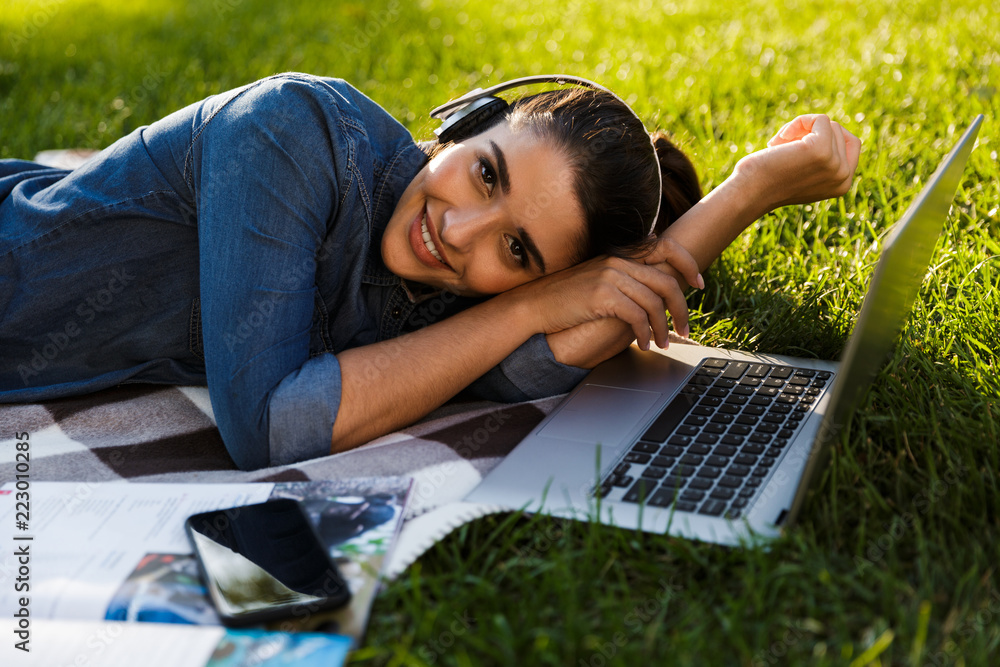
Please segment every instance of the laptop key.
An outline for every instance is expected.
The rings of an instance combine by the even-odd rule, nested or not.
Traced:
[[[772,398],[780,393],[780,389],[775,387],[762,387],[757,389],[756,396],[764,397],[768,398]]]
[[[729,465],[730,461],[728,457],[715,455],[710,455],[706,461],[706,464],[711,466],[720,467],[720,468]]]
[[[693,436],[698,434],[700,430],[698,427],[687,425],[682,425],[677,428],[677,433],[682,435]]]
[[[757,424],[758,420],[757,416],[742,414],[736,419],[736,424],[749,425],[753,425]]]
[[[712,423],[721,424],[731,424],[735,418],[733,414],[727,414],[721,411],[713,416],[712,415],[711,421]]]
[[[761,454],[766,450],[761,445],[757,444],[747,444],[742,448],[741,452],[748,454],[753,454],[757,455]]]
[[[726,475],[719,479],[718,486],[728,488],[737,489],[743,485],[743,478],[735,477],[730,475]]]
[[[788,444],[788,439],[779,437],[773,440],[771,444],[776,447],[782,448]]]
[[[674,506],[676,511],[690,512],[694,512],[697,506],[696,503],[685,501],[678,501]]]
[[[678,446],[669,444],[663,446],[660,450],[660,455],[670,457],[678,457],[684,454],[684,450]]]
[[[685,395],[696,396],[704,394],[706,390],[705,387],[699,385],[693,384],[687,384],[681,389],[680,393]]]
[[[722,375],[723,378],[740,379],[749,367],[749,363],[745,362],[731,362],[725,369]]]
[[[763,420],[770,423],[778,424],[782,424],[785,420],[785,416],[778,414],[769,413],[763,416]]]
[[[765,452],[764,456],[774,458],[778,457],[781,453],[781,449],[776,447],[771,447]]]
[[[703,426],[707,422],[707,418],[703,416],[695,415],[690,415],[684,420],[684,424],[692,426]]]
[[[650,463],[650,465],[665,468],[670,468],[676,464],[676,459],[671,457],[661,456],[655,456]]]
[[[762,478],[767,476],[770,472],[770,468],[766,467],[762,467],[763,461],[760,463],[758,463],[758,467],[751,473],[752,477],[757,477]]]
[[[739,477],[745,477],[751,472],[751,468],[749,466],[742,464],[732,464],[726,471],[727,475]]]
[[[748,402],[749,398],[748,396],[736,395],[731,395],[726,398],[725,403],[736,405],[744,405]]]
[[[737,448],[731,444],[722,444],[715,447],[712,452],[714,455],[722,457],[730,457],[737,453]],[[725,443],[725,438],[722,439]]]
[[[778,431],[779,429],[777,425],[768,423],[762,423],[757,425],[756,432],[766,434],[772,435]]]
[[[703,366],[697,370],[695,374],[701,376],[706,376],[715,377],[721,374],[721,370],[716,368],[705,367]]]
[[[704,466],[700,469],[699,469],[696,476],[704,478],[713,479],[718,478],[721,474],[721,469],[709,466]]]
[[[738,494],[740,498],[748,499],[755,495],[756,490],[752,488],[745,488],[740,490]]]
[[[684,447],[690,444],[692,440],[690,436],[675,435],[670,437],[667,441],[667,445],[672,446]]]
[[[690,489],[686,489],[688,490],[683,491],[680,497],[681,500],[690,501],[699,501],[703,499],[706,494],[702,491]]]
[[[797,369],[795,373],[795,377],[812,377],[816,375],[816,371],[811,369]]]
[[[650,459],[650,455],[641,453],[630,452],[623,457],[623,461],[629,463],[643,464],[648,463]]]
[[[611,483],[615,486],[620,487],[628,487],[633,483],[634,479],[631,475],[617,475],[611,479]]]
[[[692,479],[688,485],[688,488],[691,488],[701,490],[708,490],[712,488],[713,482],[709,481],[706,479],[696,477]]]
[[[721,442],[727,445],[742,445],[744,438],[738,435],[734,435],[731,429],[729,434],[725,435],[722,439]]]
[[[629,471],[631,467],[629,463],[622,462],[614,469],[613,474],[616,475],[624,475]]]
[[[690,395],[679,394],[668,404],[650,426],[642,437],[644,441],[663,442],[667,439],[696,403],[696,399]]]
[[[626,502],[630,502],[637,503],[642,502],[653,494],[656,487],[656,481],[646,478],[639,478],[625,494],[622,499]]]
[[[762,378],[766,376],[771,369],[771,366],[767,364],[751,364],[746,373],[747,376]]]
[[[733,498],[735,494],[733,490],[725,488],[717,488],[710,493],[710,498],[724,500],[729,500]]]
[[[750,405],[761,406],[769,406],[772,402],[772,398],[767,396],[754,396],[750,401]]]
[[[739,424],[735,424],[730,428],[728,433],[732,435],[744,436],[750,434],[751,430],[750,426]]]
[[[680,459],[680,463],[687,465],[698,466],[704,461],[704,457],[691,454],[686,454]]]
[[[719,441],[719,436],[711,433],[703,433],[696,438],[695,442],[700,444],[707,445],[715,444]]]
[[[678,465],[669,473],[673,476],[685,477],[689,477],[693,475],[695,471],[694,467],[687,465]]]
[[[786,382],[784,379],[774,378],[776,377],[771,377],[762,382],[763,386],[773,388],[781,388],[785,386]]]
[[[717,387],[712,387],[706,391],[706,396],[713,397],[724,398],[730,394],[729,390],[723,388]]]
[[[698,513],[713,516],[720,516],[726,507],[726,503],[718,500],[709,500],[704,503]]]
[[[667,507],[673,504],[676,495],[673,490],[667,491],[666,489],[660,488],[655,491],[649,499],[648,505],[659,507]]]
[[[792,375],[793,369],[789,367],[785,366],[779,366],[774,368],[771,372],[770,377],[773,378],[786,379]]]
[[[659,449],[659,445],[647,442],[640,441],[634,445],[631,451],[639,453],[656,453]]]
[[[693,454],[702,455],[708,454],[712,449],[704,444],[695,444],[688,448],[688,452]]]
[[[650,466],[642,471],[641,476],[646,478],[655,479],[660,479],[666,475],[667,469],[655,466]]]
[[[726,389],[734,387],[738,384],[736,380],[725,378],[720,378],[715,382],[714,386],[722,389]]]
[[[730,504],[734,508],[740,509],[746,506],[748,502],[747,498],[743,497],[738,497]]]
[[[696,375],[690,379],[689,384],[693,385],[706,386],[711,386],[715,381],[713,377],[709,377],[698,375]]]
[[[826,380],[832,377],[832,373],[828,371],[817,371],[816,376],[817,379],[821,379]]]
[[[757,456],[745,453],[741,453],[734,459],[735,463],[745,466],[751,466],[755,464],[758,460]]]
[[[750,477],[744,482],[744,486],[748,488],[754,488],[759,487],[762,481],[759,477]]]
[[[776,434],[778,438],[788,439],[794,436],[794,431],[786,428],[781,430]]]
[[[712,423],[708,423],[703,428],[703,433],[706,433],[720,435],[726,432],[726,426],[720,424]]]
[[[709,417],[713,415],[715,411],[711,408],[704,406],[696,406],[691,410],[691,414],[707,417]]]
[[[702,363],[702,367],[708,368],[719,369],[724,369],[728,363],[728,361],[724,359],[718,358],[708,358]]]
[[[791,407],[785,405],[775,404],[770,407],[768,412],[771,413],[785,415],[789,415],[792,411]]]

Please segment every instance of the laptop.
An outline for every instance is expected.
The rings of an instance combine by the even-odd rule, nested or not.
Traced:
[[[826,460],[831,442],[837,437],[895,346],[918,292],[983,119],[982,114],[975,119],[887,237],[853,331],[839,363],[680,344],[643,353],[635,345],[595,368],[464,500],[672,535],[718,544],[735,545],[774,539],[796,519],[809,487]]]

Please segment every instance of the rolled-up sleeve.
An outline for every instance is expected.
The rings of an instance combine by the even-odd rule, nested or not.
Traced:
[[[310,357],[310,335],[317,292],[316,284],[317,256],[339,198],[335,164],[344,159],[329,117],[333,100],[322,99],[323,92],[296,78],[274,78],[255,83],[223,101],[194,130],[189,178],[197,201],[202,332],[210,397],[225,446],[240,469],[254,469],[327,454],[340,400],[340,368],[334,354]]]
[[[517,402],[536,399],[568,392],[573,388],[588,374],[589,370],[559,363],[554,357],[544,334],[535,334],[499,364],[473,383],[467,390],[472,395],[489,400],[505,402]]]

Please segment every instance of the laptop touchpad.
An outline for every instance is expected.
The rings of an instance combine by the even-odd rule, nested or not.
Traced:
[[[635,427],[639,420],[661,397],[661,393],[599,385],[587,384],[561,407],[556,415],[537,435],[611,446],[617,446],[623,437]]]

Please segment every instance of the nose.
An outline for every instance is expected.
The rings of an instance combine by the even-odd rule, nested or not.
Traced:
[[[449,208],[443,215],[442,224],[440,234],[443,243],[460,252],[469,252],[474,246],[477,241],[486,238],[488,230],[496,226],[499,214],[496,208],[488,206],[466,205]]]

